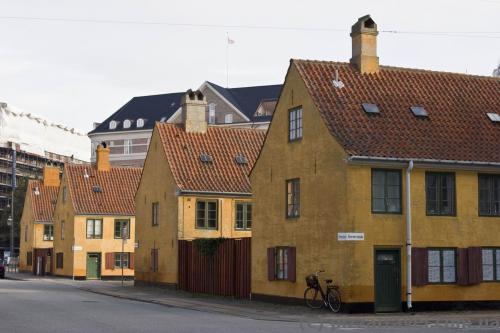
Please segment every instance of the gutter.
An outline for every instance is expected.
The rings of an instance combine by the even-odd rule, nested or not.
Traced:
[[[229,197],[251,197],[252,195],[251,193],[237,192],[227,192],[207,191],[200,191],[180,190],[176,190],[176,196],[189,195],[205,195]]]
[[[412,269],[411,265],[412,253],[412,227],[411,204],[411,173],[415,164],[410,159],[406,172],[406,236],[406,264],[407,270],[406,274],[407,304],[407,310],[410,311],[412,310]]]
[[[420,158],[401,158],[383,157],[361,156],[351,156],[347,158],[347,164],[362,165],[375,165],[373,164],[402,167],[406,167],[412,161],[415,167],[422,167],[439,168],[443,169],[448,168],[471,170],[483,170],[500,169],[500,162],[494,162],[471,161],[453,160],[424,159]]]

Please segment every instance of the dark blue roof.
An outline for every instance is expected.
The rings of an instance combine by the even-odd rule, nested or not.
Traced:
[[[208,82],[214,89],[249,118],[252,121],[270,121],[271,116],[266,116],[254,117],[254,114],[261,102],[265,100],[277,100],[281,91],[282,85],[273,85],[259,86],[235,88],[224,88],[211,82]]]
[[[156,121],[160,121],[164,118],[167,119],[171,117],[180,106],[181,97],[183,96],[184,92],[175,93],[135,97],[132,99],[104,121],[97,127],[88,134],[96,133],[122,131],[120,130],[130,130],[153,129]],[[128,129],[123,129],[123,122],[127,119],[132,121],[132,126]],[[140,118],[144,119],[144,125],[141,129],[136,127],[136,121]],[[109,124],[113,120],[118,122],[116,129],[110,131]]]
[[[98,133],[146,129],[153,129],[156,121],[161,121],[163,118],[168,119],[179,109],[183,92],[175,93],[135,97],[123,106],[88,134]],[[278,99],[282,85],[274,85],[234,88],[225,88],[210,82],[207,83],[227,100],[248,117],[250,121],[263,122],[271,120],[271,116],[263,116],[255,117],[254,114],[262,101]],[[131,128],[123,129],[123,122],[127,119],[132,120]],[[136,128],[136,121],[140,118],[145,120],[144,126],[140,128]],[[110,129],[109,124],[112,120],[117,121],[117,125],[116,129]]]

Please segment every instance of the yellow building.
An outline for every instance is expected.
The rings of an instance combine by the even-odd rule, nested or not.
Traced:
[[[97,161],[95,165],[78,165],[66,164],[64,169],[54,214],[54,274],[79,279],[90,279],[113,278],[121,276],[123,266],[124,276],[133,277],[135,238],[135,214],[134,195],[140,178],[141,168],[111,167],[109,163],[109,148],[100,145],[97,149]]]
[[[324,278],[331,278],[339,285],[343,301],[352,307],[361,306],[379,311],[395,311],[432,302],[445,306],[471,301],[500,301],[500,152],[496,143],[500,142],[500,80],[496,78],[380,66],[376,52],[377,24],[367,15],[352,27],[353,58],[350,63],[292,60],[263,148],[251,174],[251,181],[254,198],[254,222],[252,232],[252,294],[254,298],[292,298],[302,300],[306,286],[305,276],[325,269]]]
[[[26,272],[30,271],[38,275],[52,274],[53,268],[53,213],[54,209],[60,182],[60,169],[56,167],[45,166],[43,172],[43,180],[29,180],[28,183],[24,206],[20,224],[20,254],[19,269]]]
[[[191,240],[197,238],[234,238],[249,237],[251,233],[252,210],[250,185],[248,174],[256,159],[263,141],[265,132],[258,130],[207,126],[205,115],[207,106],[206,99],[200,91],[188,91],[182,99],[182,124],[157,123],[153,132],[139,187],[136,196],[136,217],[139,222],[136,229],[137,241],[135,275],[136,283],[178,284],[178,240]]]

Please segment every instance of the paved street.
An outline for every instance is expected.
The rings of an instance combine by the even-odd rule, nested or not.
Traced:
[[[360,328],[353,324],[343,328],[335,327],[331,320],[313,320],[309,323],[251,319],[242,317],[140,302],[101,295],[81,290],[70,284],[45,280],[0,280],[0,332],[94,332],[225,332],[314,332],[343,331],[356,330],[360,332],[386,332],[389,328]],[[477,332],[486,330],[476,328],[464,330],[455,324],[437,328],[433,324],[429,327],[409,328],[390,328],[395,332],[449,332],[462,331]],[[344,323],[356,321],[366,322],[365,316],[345,317],[340,316]],[[385,316],[380,316],[377,320],[382,323]],[[495,331],[499,331],[497,325]]]

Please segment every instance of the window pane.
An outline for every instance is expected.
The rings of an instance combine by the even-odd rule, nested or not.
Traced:
[[[387,172],[387,184],[390,186],[399,186],[400,182],[400,173],[398,172],[390,171],[392,172]]]
[[[455,266],[455,251],[453,250],[443,250],[443,266]]]
[[[385,172],[381,170],[373,170],[373,174],[372,181],[374,185],[380,185],[384,186],[385,184]]]
[[[429,250],[428,253],[428,265],[431,266],[440,266],[440,252],[437,250]]]
[[[387,211],[390,212],[394,213],[399,212],[401,211],[400,206],[400,200],[398,199],[387,199]]]
[[[87,220],[87,238],[92,238],[94,233],[94,220]]]
[[[251,229],[252,223],[252,206],[253,205],[249,204],[245,207],[247,208],[246,213],[247,213],[246,220],[246,228]]]
[[[97,237],[101,237],[102,235],[102,220],[95,220],[94,229],[96,238]]]
[[[440,282],[440,267],[433,267],[429,266],[428,269],[428,281],[432,283],[435,283]]]
[[[236,207],[236,228],[240,228],[239,229],[243,228],[243,204],[237,204]]]
[[[492,265],[493,263],[493,250],[491,249],[483,249],[482,252],[482,261],[483,265]]]
[[[373,202],[373,211],[376,212],[384,212],[385,210],[385,200],[383,199],[375,199],[374,197]]]
[[[455,282],[455,268],[454,266],[452,267],[444,267],[443,270],[443,282]]]
[[[373,184],[372,191],[373,198],[382,199],[384,199],[385,195],[385,188],[383,184],[379,185],[380,184]]]

